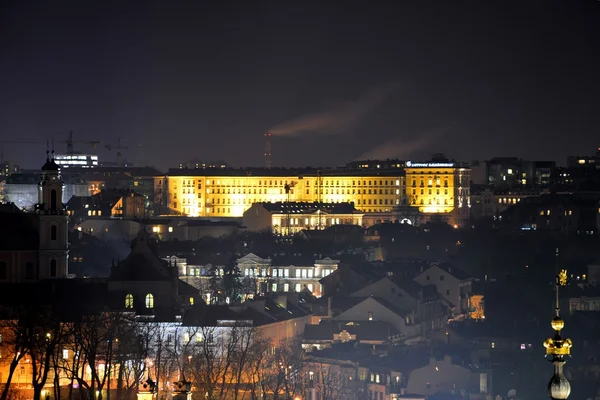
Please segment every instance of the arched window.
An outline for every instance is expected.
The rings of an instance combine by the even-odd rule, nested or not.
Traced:
[[[57,193],[55,189],[53,189],[51,190],[50,203],[50,210],[56,210],[57,208]]]
[[[147,294],[145,300],[145,304],[146,308],[150,309],[154,308],[154,298],[152,294]]]
[[[50,276],[52,277],[56,277],[57,273],[57,261],[54,259],[53,258],[50,262]]]
[[[6,280],[8,275],[8,267],[6,262],[0,262],[0,280]]]
[[[57,229],[56,225],[52,225],[51,228],[51,232],[50,230],[51,236],[51,240],[53,241],[57,240]]]
[[[125,300],[125,308],[128,309],[132,309],[134,305],[134,299],[132,294],[127,294]]]

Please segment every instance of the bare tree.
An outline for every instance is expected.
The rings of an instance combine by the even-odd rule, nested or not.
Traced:
[[[255,330],[244,321],[237,321],[229,324],[220,323],[211,327],[199,327],[198,332],[199,342],[195,345],[192,360],[193,372],[192,377],[195,385],[208,400],[232,397],[238,400],[247,383],[256,375],[251,372],[256,370],[255,356],[261,356],[255,350]]]
[[[303,351],[301,347],[301,338],[292,338],[279,343],[278,347],[272,352],[272,356],[266,360],[265,373],[262,380],[264,388],[271,394],[274,400],[292,398],[303,391],[302,371],[303,367]]]
[[[53,369],[52,361],[55,351],[65,341],[67,325],[61,323],[60,319],[50,306],[22,306],[10,311],[12,319],[2,321],[3,331],[7,336],[7,343],[3,345],[13,357],[9,368],[9,375],[7,384],[4,389],[2,395],[3,400],[8,397],[10,383],[16,367],[23,356],[28,355],[31,361],[32,377],[31,383],[34,391],[33,396],[34,400],[39,400],[44,386],[47,380],[49,373]]]
[[[70,372],[72,379],[76,381],[82,391],[87,391],[87,398],[102,400],[103,396],[102,392],[109,380],[109,373],[118,350],[120,335],[125,334],[131,322],[126,315],[119,313],[102,312],[96,314],[85,316],[73,324],[74,328],[73,341],[74,354]]]
[[[26,353],[26,339],[27,327],[24,321],[20,319],[18,314],[11,317],[15,319],[0,320],[0,331],[3,339],[0,342],[0,349],[2,349],[2,353],[5,357],[10,358],[9,372],[0,398],[2,400],[7,400],[12,398],[10,387],[14,373],[19,363]]]
[[[346,365],[345,363],[336,361],[325,361],[319,360],[306,363],[306,371],[305,376],[309,379],[319,395],[319,398],[323,400],[349,400],[356,399],[358,390],[356,376],[356,370],[353,365]]]

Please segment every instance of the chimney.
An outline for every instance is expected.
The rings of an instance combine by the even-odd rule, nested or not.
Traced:
[[[271,168],[272,166],[271,153],[271,138],[272,134],[268,132],[264,134],[265,140],[265,149],[264,153],[265,167],[267,168]]]

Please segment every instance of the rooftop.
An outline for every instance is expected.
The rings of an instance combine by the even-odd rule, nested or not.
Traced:
[[[331,214],[346,214],[359,213],[359,211],[355,208],[354,203],[322,203],[316,202],[312,203],[304,202],[276,202],[272,203],[268,202],[258,203],[269,212],[278,213],[300,214],[315,213],[318,211]]]

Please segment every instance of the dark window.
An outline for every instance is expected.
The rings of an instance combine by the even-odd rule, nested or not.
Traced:
[[[52,225],[51,228],[51,240],[55,241],[56,239],[57,241],[57,227],[54,225]]]
[[[426,277],[427,282],[428,281],[430,280],[430,276],[428,274]]]
[[[444,281],[444,276],[442,275],[440,275],[439,279],[440,281]]]
[[[6,262],[0,262],[0,280],[5,280],[7,279],[8,271],[8,267]]]
[[[450,295],[450,290],[446,290],[446,295]]]
[[[56,277],[57,273],[57,261],[54,259],[52,259],[50,263],[50,276],[52,277]]]
[[[52,210],[56,210],[57,208],[57,193],[55,189],[52,189],[51,191],[50,204],[50,209]]]
[[[25,275],[25,279],[31,280],[34,279],[34,265],[32,262],[28,262],[27,264],[26,262]]]

